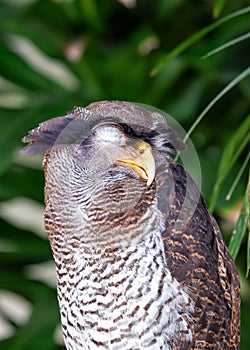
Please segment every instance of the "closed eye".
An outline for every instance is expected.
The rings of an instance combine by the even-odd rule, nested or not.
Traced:
[[[123,132],[122,128],[119,125],[110,123],[104,123],[96,126],[93,130],[96,137],[97,141],[99,141],[107,143],[115,143],[121,146],[125,145],[126,141],[126,137]]]

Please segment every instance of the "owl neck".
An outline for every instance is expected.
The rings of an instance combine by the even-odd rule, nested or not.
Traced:
[[[45,192],[46,211],[45,216],[45,225],[51,244],[53,250],[61,239],[65,247],[69,250],[75,251],[80,246],[84,246],[88,249],[93,250],[98,249],[112,251],[115,249],[124,248],[140,241],[144,239],[145,231],[150,231],[159,226],[159,215],[156,204],[155,185],[147,187],[144,180],[129,178],[125,179],[116,177],[115,174],[110,171],[98,177],[98,180],[85,175],[79,171],[73,172],[70,176],[65,169],[67,168],[62,161],[62,157],[57,161],[56,155],[53,155],[53,162],[47,161],[45,172],[46,177]]]
[[[82,218],[82,213],[78,214],[76,208],[71,208],[71,211],[61,208],[59,216],[53,209],[53,206],[48,202],[45,213],[45,226],[56,262],[60,262],[65,259],[65,265],[71,259],[83,255],[84,260],[89,254],[89,259],[94,256],[95,258],[101,254],[108,260],[114,259],[121,254],[127,254],[129,247],[139,246],[147,241],[155,231],[160,232],[164,231],[164,221],[161,213],[154,205],[136,220],[130,217],[128,213],[123,213],[123,215],[116,217],[116,222],[114,218],[99,225],[98,221]],[[65,220],[60,220],[62,216]]]

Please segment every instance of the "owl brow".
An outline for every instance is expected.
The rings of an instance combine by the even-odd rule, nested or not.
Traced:
[[[126,134],[127,136],[132,137],[144,139],[146,141],[150,143],[150,140],[159,134],[156,130],[149,129],[141,126],[135,126],[134,128],[125,123],[119,123],[119,124],[122,128]]]
[[[104,122],[97,123],[92,129],[92,131],[94,131],[98,128],[103,126],[107,126],[114,127],[121,130],[122,131],[124,131],[120,124],[113,121],[102,121]]]

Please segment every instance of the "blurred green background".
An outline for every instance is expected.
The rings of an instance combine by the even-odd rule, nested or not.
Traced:
[[[74,0],[0,0],[0,214],[0,349],[17,350],[38,350],[63,349],[59,328],[59,316],[55,288],[53,263],[49,245],[42,228],[43,198],[43,176],[40,157],[26,158],[20,156],[21,138],[40,122],[55,116],[63,115],[75,106],[84,106],[91,102],[106,99],[117,99],[149,104],[161,109],[170,114],[187,130],[192,126],[197,118],[213,99],[218,99],[193,132],[191,137],[199,156],[202,172],[202,194],[213,209],[227,244],[234,229],[235,237],[230,247],[241,275],[242,293],[242,333],[241,350],[250,350],[250,281],[245,277],[250,257],[250,241],[247,237],[249,198],[245,195],[248,181],[248,168],[250,93],[249,65],[250,51],[249,37],[250,21],[250,8],[243,10],[250,2],[246,0],[228,1],[171,0],[145,1],[127,0],[114,1]],[[236,43],[207,58],[203,56],[234,39]],[[231,81],[235,86],[220,97],[220,93]],[[225,198],[235,182],[235,187],[229,201]],[[236,223],[243,205],[240,219]]]

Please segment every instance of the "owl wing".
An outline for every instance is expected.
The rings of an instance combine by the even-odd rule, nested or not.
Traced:
[[[166,220],[166,229],[162,234],[165,250],[167,266],[173,275],[190,294],[195,303],[193,318],[193,343],[190,349],[239,349],[240,302],[240,293],[239,276],[233,261],[224,242],[216,221],[210,213],[196,186],[191,178],[180,165],[170,164],[174,185],[174,193],[172,202],[169,206],[169,210]]]

